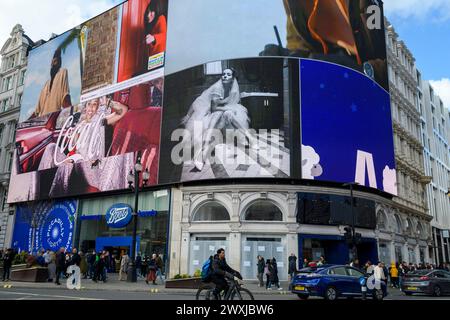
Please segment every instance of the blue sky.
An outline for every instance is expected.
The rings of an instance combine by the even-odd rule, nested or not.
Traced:
[[[416,58],[417,65],[422,73],[424,79],[434,80],[433,85],[448,107],[450,107],[450,58],[450,11],[450,0],[385,0],[385,14],[393,24],[398,34],[405,42]],[[60,34],[114,6],[123,2],[123,0],[42,0],[38,1],[28,0],[0,0],[0,47],[8,38],[10,32],[16,23],[21,23],[26,32],[33,40],[48,39],[52,32]],[[252,14],[252,10],[243,10],[242,14]],[[263,1],[282,1],[280,0],[257,0],[257,4]],[[212,18],[217,17],[217,12],[208,16]],[[171,0],[175,3],[186,0]],[[55,19],[56,16],[65,18],[63,19]],[[211,1],[223,1],[221,0],[207,0]],[[197,2],[200,0],[188,0]]]

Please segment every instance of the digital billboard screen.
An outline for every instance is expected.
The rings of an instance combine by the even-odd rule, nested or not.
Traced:
[[[309,179],[338,182],[355,182],[396,195],[396,178],[386,63],[386,50],[381,1],[259,0],[201,0],[179,1],[157,0],[129,0],[32,50],[29,59],[8,197],[9,203],[69,197],[128,188],[127,177],[138,157],[150,174],[149,184],[153,185],[210,179],[245,178],[270,178]]]
[[[285,64],[287,59],[277,58],[255,58],[211,62],[191,68],[166,76],[161,151],[160,183],[164,183],[205,179],[217,179],[251,177],[271,177],[286,178],[290,176],[289,123],[288,119],[289,101],[284,94],[289,91],[289,73]]]
[[[303,179],[343,182],[357,182],[361,185],[378,189],[396,195],[397,191],[392,122],[390,104],[390,96],[383,88],[366,76],[348,68],[325,62],[302,59],[300,63],[301,90],[301,122]]]
[[[383,88],[388,89],[385,36],[383,25],[383,10],[382,1],[364,0],[359,1],[289,0],[255,0],[251,1],[233,0],[191,0],[189,1],[171,1],[169,5],[170,19],[168,26],[168,37],[166,73],[169,74],[208,62],[220,60],[264,56],[280,56],[306,58],[328,61],[349,67],[364,73],[376,80]]]

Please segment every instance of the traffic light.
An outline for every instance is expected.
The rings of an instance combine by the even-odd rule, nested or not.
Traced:
[[[355,244],[359,244],[361,241],[362,236],[361,233],[355,233],[355,234],[354,238],[355,236],[354,242],[355,240]]]
[[[349,227],[345,227],[344,230],[345,230],[344,234],[344,238],[347,244],[352,244],[352,229]]]

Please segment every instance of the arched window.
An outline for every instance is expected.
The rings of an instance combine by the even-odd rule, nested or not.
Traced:
[[[383,230],[387,229],[386,228],[386,216],[384,212],[384,211],[381,210],[380,212],[379,210],[377,222],[378,229]]]
[[[395,232],[401,234],[402,232],[402,224],[400,219],[398,215],[395,215],[395,225],[396,227]]]
[[[193,221],[225,221],[230,220],[230,216],[227,210],[224,206],[219,203],[214,201],[211,201],[206,203],[199,207],[193,216]]]
[[[419,221],[417,224],[417,233],[420,239],[421,237],[422,239],[427,235],[425,235],[423,227],[421,223]]]
[[[414,234],[413,233],[413,227],[411,219],[407,218],[406,223],[406,233],[410,235]]]
[[[245,213],[244,220],[249,221],[283,221],[283,216],[281,210],[275,205],[271,202],[266,200],[260,200],[255,202],[247,209]]]

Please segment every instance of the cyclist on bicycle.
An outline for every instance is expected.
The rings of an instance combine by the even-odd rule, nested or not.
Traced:
[[[237,271],[231,268],[227,263],[225,257],[225,249],[221,248],[217,250],[217,254],[213,256],[212,267],[212,273],[210,279],[210,281],[214,283],[216,287],[213,292],[214,296],[217,298],[221,291],[224,290],[224,296],[228,291],[229,287],[228,283],[225,278],[232,280],[236,277],[242,280],[241,274]]]

